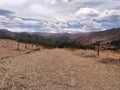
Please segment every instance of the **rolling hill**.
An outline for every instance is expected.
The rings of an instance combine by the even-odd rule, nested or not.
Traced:
[[[82,43],[95,43],[96,41],[100,41],[104,43],[109,42],[116,40],[119,40],[120,38],[120,28],[113,28],[113,29],[102,31],[94,32],[86,33],[86,34],[81,36],[74,41],[76,41]]]

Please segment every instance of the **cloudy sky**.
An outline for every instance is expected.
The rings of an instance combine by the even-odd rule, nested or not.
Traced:
[[[45,32],[57,33],[58,31],[59,33],[66,32],[71,33],[84,32],[97,31],[102,30],[119,27],[120,25],[120,0],[0,0],[0,28],[4,28],[8,29],[12,31],[19,32],[23,31],[32,32],[36,31]]]

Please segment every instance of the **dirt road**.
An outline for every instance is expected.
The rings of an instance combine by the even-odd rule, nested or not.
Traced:
[[[94,51],[90,51],[78,50],[71,51],[66,49],[40,49],[42,50],[32,52],[30,53],[26,53],[13,56],[15,57],[2,58],[0,60],[0,90],[120,90],[120,59],[119,54],[114,54],[114,58],[113,56],[112,58],[110,54],[106,54],[106,52],[100,57],[96,56]],[[0,53],[1,51],[3,49],[0,49]],[[0,54],[1,56],[2,57],[2,54]]]

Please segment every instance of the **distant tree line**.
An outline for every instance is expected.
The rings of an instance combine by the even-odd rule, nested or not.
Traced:
[[[112,45],[116,46],[119,50],[120,48],[120,40],[114,40],[116,41],[112,41],[111,44]]]
[[[91,45],[89,45],[77,44],[76,42],[72,41],[60,41],[46,40],[41,40],[29,38],[20,37],[16,37],[15,40],[17,39],[20,41],[18,42],[27,43],[25,42],[37,45],[42,45],[43,47],[50,48],[72,48],[85,49],[95,49],[95,47]]]
[[[1,39],[14,39],[14,37],[6,36],[0,36]]]
[[[61,41],[47,40],[40,40],[36,38],[25,37],[19,36],[12,37],[6,36],[2,37],[0,37],[0,38],[7,39],[16,40],[17,42],[26,43],[37,45],[40,45],[46,48],[70,48],[85,49],[94,49],[96,48],[92,45],[84,45],[79,43],[79,44],[73,41]]]

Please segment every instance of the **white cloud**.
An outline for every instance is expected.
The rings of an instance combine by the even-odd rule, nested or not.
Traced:
[[[6,5],[4,6],[16,6],[21,5],[27,2],[29,0],[0,0],[0,5],[2,6]]]
[[[46,0],[45,3],[46,4],[54,4],[58,1],[56,0]]]
[[[25,20],[22,22],[26,25],[37,25],[41,23],[39,21],[31,20]]]
[[[36,25],[45,30],[50,30],[50,32],[62,32],[66,30],[68,33],[69,29],[70,31],[75,30],[76,33],[76,30],[81,31],[81,30],[88,31],[101,30],[104,28],[102,24],[101,23],[103,22],[95,22],[98,21],[107,20],[108,22],[112,22],[116,20],[116,21],[120,20],[120,10],[119,6],[120,0],[110,0],[106,2],[105,0],[0,0],[0,7],[1,9],[11,11],[15,13],[11,15],[14,17],[0,16],[0,23],[1,27],[6,25],[2,25],[4,24],[8,24],[12,26],[15,25],[22,25],[20,24],[27,25],[36,26]],[[70,24],[73,26],[76,24],[81,24],[83,25],[82,29],[78,29],[78,27],[70,28],[69,27],[67,23],[68,23],[71,22]],[[22,28],[23,31],[23,27],[20,27],[19,28],[18,32]],[[120,25],[117,22],[118,26]],[[25,26],[25,29],[27,32],[26,28]],[[28,29],[31,27],[27,27]],[[4,15],[3,13],[2,15]]]
[[[82,33],[86,32],[90,32],[89,31],[85,29],[81,29],[71,28],[65,28],[65,30],[64,28],[62,32],[67,33],[65,32],[72,33],[77,33],[82,32]]]
[[[98,10],[91,8],[81,8],[74,14],[81,19],[94,18],[100,15],[100,12]]]
[[[33,30],[26,28],[15,27],[13,28],[5,28],[8,29],[9,31],[16,32],[34,32],[36,30]]]
[[[83,29],[89,31],[91,31],[102,30],[102,26],[101,23],[96,22],[91,20],[87,21],[80,22],[84,25]]]
[[[109,21],[116,20],[120,20],[120,10],[116,10],[114,9],[112,10],[106,10],[101,14],[99,18],[103,20],[108,20]]]
[[[6,17],[4,16],[0,16],[0,25],[3,26],[9,24],[10,24],[11,21]]]
[[[15,24],[19,24],[23,23],[23,20],[20,18],[16,18],[18,17],[15,18],[11,21]]]
[[[69,2],[71,0],[61,0],[64,2]]]

